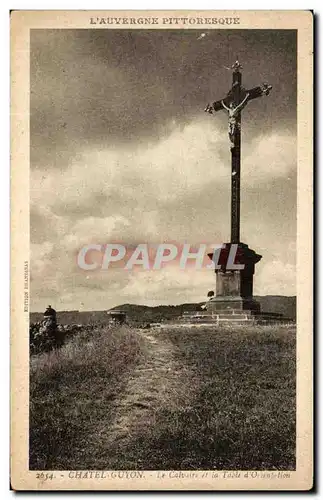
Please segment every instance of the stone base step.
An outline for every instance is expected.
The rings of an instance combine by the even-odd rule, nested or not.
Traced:
[[[180,317],[176,319],[165,321],[161,323],[154,323],[150,326],[159,327],[175,327],[212,326],[217,326],[224,325],[222,326],[239,325],[256,325],[277,324],[296,323],[292,319],[283,317],[280,315],[275,315],[258,313],[257,315],[243,314],[237,314],[233,315],[226,314],[224,315],[218,314],[199,316],[195,315]]]
[[[219,315],[225,315],[229,317],[244,314],[242,315],[254,316],[258,316],[260,315],[266,317],[266,316],[275,317],[279,318],[284,316],[280,313],[266,312],[258,312],[253,310],[229,309],[220,309],[215,311],[201,311],[193,312],[189,311],[185,312],[184,310],[182,317],[192,317],[196,316],[201,317],[208,317],[212,316],[213,317]]]
[[[264,321],[289,321],[287,322],[293,321],[289,318],[284,318],[281,314],[273,313],[264,313],[252,314],[248,311],[234,314],[223,313],[221,314],[215,313],[202,315],[198,314],[188,315],[182,316],[174,321],[189,322],[213,322],[217,321],[226,322],[249,321],[253,322]]]

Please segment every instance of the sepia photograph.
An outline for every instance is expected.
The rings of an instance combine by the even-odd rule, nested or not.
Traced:
[[[21,358],[24,372],[24,431],[26,448],[24,466],[39,489],[245,489],[292,489],[293,480],[311,488],[311,274],[311,189],[312,175],[310,107],[311,91],[304,95],[309,101],[301,107],[300,92],[306,75],[311,88],[311,55],[299,56],[304,37],[300,38],[298,25],[262,27],[256,21],[244,27],[242,12],[83,12],[84,25],[65,21],[74,15],[60,10],[55,24],[28,21],[28,48],[23,55],[12,45],[13,58],[26,57],[28,105],[26,120],[24,178],[29,182],[24,193],[24,251],[19,257],[21,297],[19,304],[24,352]],[[306,11],[298,13],[300,25],[306,25],[311,50],[312,18]],[[300,112],[307,109],[302,121],[305,133],[301,134]],[[14,94],[12,107],[21,101]],[[12,369],[18,372],[18,355]],[[300,77],[300,64],[307,69]],[[298,457],[304,446],[303,460]]]

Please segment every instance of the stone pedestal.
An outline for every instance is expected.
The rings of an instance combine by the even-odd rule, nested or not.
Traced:
[[[255,270],[255,264],[260,261],[261,257],[253,250],[243,243],[239,243],[237,247],[236,257],[234,261],[234,265],[243,265],[244,269],[230,269],[228,263],[228,257],[232,243],[226,243],[222,251],[218,263],[221,269],[214,269],[217,276],[215,297],[212,297],[206,306],[207,312],[213,312],[233,310],[246,310],[260,312],[260,304],[253,299],[253,277]],[[211,261],[214,254],[209,254]]]

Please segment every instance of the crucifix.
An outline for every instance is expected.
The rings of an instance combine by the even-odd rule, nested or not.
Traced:
[[[265,84],[246,90],[242,85],[242,78],[241,71],[242,67],[237,60],[231,67],[233,71],[232,86],[226,97],[221,100],[215,101],[212,105],[208,104],[204,110],[211,114],[218,111],[223,110],[228,113],[228,132],[230,141],[232,174],[231,179],[231,243],[240,243],[240,176],[241,154],[241,112],[249,101],[264,95],[268,95],[273,86]]]

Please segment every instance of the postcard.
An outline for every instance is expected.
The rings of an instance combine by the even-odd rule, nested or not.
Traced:
[[[32,11],[11,11],[11,444],[11,487],[15,490],[120,490],[129,491],[158,490],[311,490],[313,483],[313,273],[313,15],[311,11]]]

